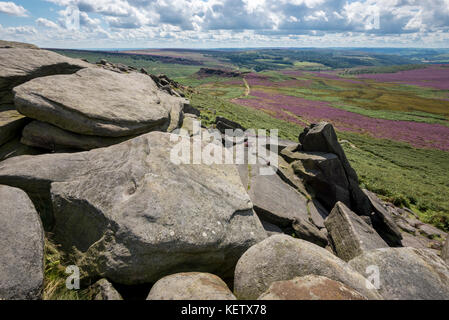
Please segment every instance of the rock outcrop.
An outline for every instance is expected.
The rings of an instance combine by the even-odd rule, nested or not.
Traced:
[[[367,224],[362,218],[358,216],[348,208],[342,202],[338,202],[330,214],[324,222],[329,234],[333,247],[337,254],[337,256],[346,261],[348,261],[352,259],[366,251],[379,248],[386,248],[388,246],[370,225]]]
[[[101,279],[92,285],[90,289],[92,290],[94,296],[93,299],[96,300],[123,300],[123,298],[120,294],[107,279]]]
[[[17,112],[13,106],[0,106],[0,146],[20,135],[20,132],[23,128],[30,120],[25,117]]]
[[[449,265],[449,237],[448,237],[445,242],[443,247],[441,256],[444,261]]]
[[[168,274],[186,271],[206,271],[226,277],[231,274],[238,259],[250,247],[265,238],[266,234],[259,220],[253,211],[252,205],[234,165],[176,165],[169,160],[174,143],[170,141],[170,133],[153,132],[113,146],[80,153],[17,157],[0,163],[0,182],[23,188],[47,209],[47,214],[53,214],[55,239],[69,255],[72,263],[78,265],[87,277],[101,276],[122,284],[151,283]]]
[[[44,276],[44,235],[41,223],[38,215],[31,201],[25,193],[21,190],[7,186],[0,185],[0,198],[1,202],[0,213],[0,299],[11,300],[33,300],[40,299],[42,295]]]
[[[346,263],[326,250],[307,241],[296,239],[286,235],[274,235],[257,244],[252,247],[241,257],[236,266],[234,282],[234,291],[237,297],[241,299],[256,299],[269,288],[271,284],[277,281],[290,280],[296,277],[311,275],[323,276],[343,283],[359,292],[369,299],[381,299],[374,288],[368,288],[365,278]]]
[[[60,128],[79,134],[112,137],[121,137],[139,134],[155,130],[165,131],[170,125],[170,114],[173,108],[177,106],[181,110],[188,100],[173,97],[164,92],[160,91],[150,77],[139,73],[121,74],[105,70],[92,68],[86,68],[72,75],[60,75],[34,79],[24,84],[14,88],[14,100],[17,111],[33,119],[52,124]],[[180,119],[172,119],[178,123]]]
[[[322,276],[309,275],[302,277],[297,277],[291,280],[282,281],[278,281],[271,284],[268,290],[261,295],[257,300],[367,300],[364,296],[342,283]]]
[[[435,254],[427,250],[411,248],[384,248],[365,252],[348,263],[355,269],[362,273],[367,272],[367,268],[371,266],[377,267],[379,272],[379,292],[385,299],[394,300],[449,300],[449,266],[440,258]]]
[[[50,51],[44,50],[29,49],[15,46],[11,48],[7,46],[0,49],[0,104],[9,104],[13,103],[13,96],[12,89],[17,86],[35,78],[61,74],[71,74],[76,72],[81,69],[89,67],[89,64],[80,60],[69,58]]]
[[[152,288],[146,300],[236,300],[235,296],[232,293],[227,286],[225,282],[215,275],[207,273],[190,272],[188,273],[180,273],[167,276],[156,282]]]

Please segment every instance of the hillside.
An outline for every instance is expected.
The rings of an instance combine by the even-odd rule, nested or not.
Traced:
[[[178,51],[173,51],[177,56],[59,50],[51,51],[15,42],[4,42],[0,52],[0,206],[0,300],[424,300],[449,299],[449,184],[449,92],[440,85],[449,79],[446,65],[433,65],[420,68],[400,68],[390,73],[342,74],[344,68],[405,64],[407,59],[375,53],[367,64],[367,55],[311,50],[282,50],[194,52],[185,57]],[[372,280],[373,265],[378,276]]]

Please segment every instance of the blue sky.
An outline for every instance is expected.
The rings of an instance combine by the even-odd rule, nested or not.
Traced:
[[[449,47],[449,0],[248,0],[17,0],[13,1],[0,1],[0,39],[30,42],[43,47],[66,48],[108,48],[183,47],[200,48],[278,46],[299,47],[303,46],[324,47]]]

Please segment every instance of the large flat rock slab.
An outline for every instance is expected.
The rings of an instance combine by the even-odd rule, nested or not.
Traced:
[[[35,78],[58,74],[71,74],[81,69],[91,66],[89,63],[76,59],[69,58],[47,50],[38,50],[31,48],[16,47],[21,44],[7,44],[0,48],[0,104],[13,103],[13,98],[12,89],[17,86],[30,80]]]
[[[97,68],[88,68],[71,75],[59,75],[35,79],[14,88],[15,97],[14,101],[19,112],[31,118],[52,124],[61,128],[78,134],[117,137],[127,136],[145,133],[154,130],[166,131],[170,125],[171,113],[174,108],[178,117],[180,112],[187,101],[183,98],[174,97],[159,89],[152,79],[146,75],[134,72],[127,74],[122,74]]]
[[[389,247],[387,243],[383,241],[373,228],[366,223],[362,218],[358,216],[342,203],[338,202],[333,209],[325,221],[325,225],[329,233],[334,248],[338,256],[343,260],[348,261],[352,259],[366,251],[379,248],[384,248]]]
[[[362,273],[366,272],[367,268],[371,266],[376,266],[379,271],[379,292],[385,299],[394,300],[449,300],[449,266],[439,257],[428,249],[405,248],[385,248],[368,251],[357,257],[349,262],[352,267]]]
[[[21,143],[28,146],[53,151],[76,150],[89,150],[97,148],[105,147],[120,143],[129,139],[133,138],[133,136],[127,137],[106,137],[83,135],[64,130],[60,128],[44,122],[37,121],[33,121],[24,127],[22,134]]]
[[[25,192],[19,189],[6,186],[0,185],[0,272],[0,299],[11,300],[32,300],[41,299],[44,279],[44,235],[41,223],[38,215],[31,201]]]
[[[126,284],[151,283],[168,274],[189,271],[209,272],[225,278],[231,275],[237,261],[246,250],[266,237],[266,233],[253,210],[253,206],[241,181],[235,165],[207,165],[175,164],[170,161],[170,153],[175,144],[168,133],[152,132],[114,146],[71,154],[53,154],[17,157],[0,163],[0,182],[21,187],[33,196],[36,202],[43,202],[42,206],[54,215],[53,233],[62,250],[68,254],[70,264],[76,264],[81,268],[83,275],[90,277],[104,277],[114,282]]]

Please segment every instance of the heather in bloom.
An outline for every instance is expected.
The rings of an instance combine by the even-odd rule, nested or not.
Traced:
[[[394,140],[409,143],[415,147],[432,148],[449,151],[449,127],[438,124],[432,124],[407,121],[397,121],[373,118],[333,107],[327,102],[307,100],[302,98],[272,93],[260,90],[252,90],[251,95],[255,98],[249,99],[234,99],[234,102],[246,106],[265,111],[277,118],[297,123],[303,126],[307,122],[317,122],[325,120],[334,124],[338,130],[347,131],[365,134],[369,134],[374,137]]]
[[[442,90],[449,90],[449,65],[433,65],[426,68],[420,69],[396,72],[397,73],[375,74],[364,74],[358,75],[358,78],[375,80],[382,82],[392,82],[404,84],[413,85],[432,88]]]

